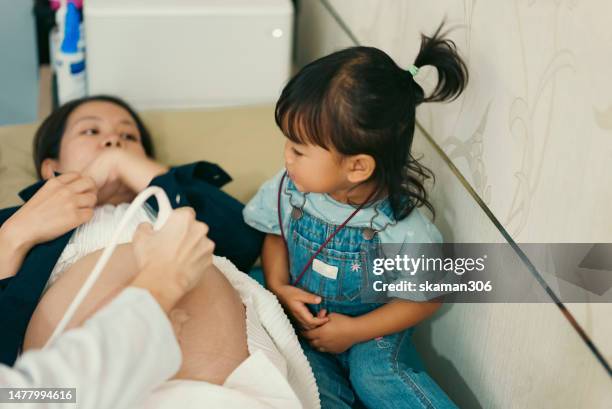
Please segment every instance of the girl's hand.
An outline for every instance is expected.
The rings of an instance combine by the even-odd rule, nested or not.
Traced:
[[[153,231],[151,224],[145,223],[140,225],[135,234],[133,240],[134,253],[140,273],[132,285],[148,289],[159,302],[165,310],[169,311],[176,302],[199,282],[202,275],[212,264],[212,259],[214,244],[207,236],[208,226],[195,219],[195,212],[192,208],[184,207],[173,211],[165,225],[158,231]]]
[[[48,180],[33,197],[29,200],[12,216],[3,225],[7,232],[16,242],[23,243],[28,251],[31,247],[54,239],[90,220],[93,215],[93,210],[97,201],[97,188],[95,183],[91,178],[82,176],[77,173],[67,173]]]
[[[325,324],[317,328],[310,330],[301,332],[301,335],[308,340],[310,345],[321,352],[338,354],[344,352],[353,345],[356,341],[353,336],[352,329],[354,325],[353,318],[349,316],[337,313],[331,313],[327,315],[329,321]]]
[[[328,322],[328,317],[315,317],[308,309],[306,304],[319,304],[322,299],[318,296],[291,285],[285,284],[274,288],[273,292],[276,294],[280,302],[285,308],[293,319],[305,330],[310,330],[318,327]]]

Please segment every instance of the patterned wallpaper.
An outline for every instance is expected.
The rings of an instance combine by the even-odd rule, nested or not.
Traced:
[[[612,3],[602,0],[449,0],[445,1],[387,0],[302,0],[298,16],[298,64],[302,64],[336,49],[352,45],[351,36],[363,44],[383,48],[403,67],[412,63],[418,51],[421,32],[431,33],[445,17],[453,38],[468,64],[472,81],[464,94],[452,104],[425,104],[417,110],[419,121],[515,242],[612,242],[612,213],[607,209],[612,200],[612,173],[606,169],[612,155],[612,29],[609,23]],[[451,306],[423,332],[440,336],[419,337],[433,346],[424,348],[440,379],[466,407],[603,407],[612,400],[608,375],[555,305],[467,306]],[[436,221],[447,241],[501,241],[502,237],[445,163],[426,142],[415,143],[439,178],[432,192],[439,217]],[[611,304],[571,304],[567,308],[607,360],[612,363]],[[425,66],[416,79],[427,90],[434,86],[437,73]],[[463,387],[446,378],[455,371],[462,375]],[[573,388],[563,390],[543,380],[549,377]],[[501,384],[496,379],[502,367],[507,371]],[[533,383],[529,388],[524,379]]]

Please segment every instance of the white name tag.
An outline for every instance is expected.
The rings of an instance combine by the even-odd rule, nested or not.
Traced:
[[[338,267],[336,266],[329,265],[315,258],[312,265],[312,269],[316,272],[330,279],[336,280],[338,272]]]

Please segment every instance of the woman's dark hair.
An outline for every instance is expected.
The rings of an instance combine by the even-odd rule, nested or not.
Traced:
[[[423,89],[414,79],[410,72],[399,67],[386,53],[376,48],[359,46],[345,49],[319,59],[305,66],[286,85],[276,105],[275,116],[276,122],[287,138],[296,143],[318,145],[328,150],[332,148],[344,155],[369,154],[376,161],[376,168],[370,180],[375,182],[378,187],[374,197],[379,199],[386,191],[396,220],[404,219],[416,207],[425,205],[435,214],[423,184],[424,180],[433,177],[433,173],[417,161],[410,153],[414,132],[416,107],[423,102],[440,102],[455,100],[467,85],[468,73],[466,65],[458,54],[454,42],[444,38],[448,32],[442,33],[443,22],[431,37],[423,35],[420,50],[414,64],[418,67],[429,65],[435,67],[438,73],[438,83],[431,95],[425,97]]]
[[[83,104],[94,101],[108,102],[116,105],[126,110],[131,116],[135,122],[139,131],[141,138],[141,142],[147,156],[151,158],[155,156],[154,148],[151,136],[138,114],[132,109],[130,105],[118,97],[106,95],[95,95],[85,97],[68,102],[54,111],[45,119],[37,130],[34,138],[33,147],[33,157],[36,170],[39,179],[42,179],[41,170],[43,161],[48,158],[54,159],[58,159],[62,137],[65,130],[65,126],[69,116],[74,110]]]

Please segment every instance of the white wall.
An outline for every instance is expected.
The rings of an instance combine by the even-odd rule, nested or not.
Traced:
[[[612,3],[602,0],[489,0],[405,1],[385,0],[332,0],[328,1],[362,45],[376,46],[386,51],[403,67],[412,63],[418,51],[421,32],[432,33],[446,15],[449,27],[458,27],[451,35],[468,63],[472,82],[460,99],[451,104],[426,104],[416,112],[421,123],[516,242],[612,242],[612,213],[606,210],[612,200],[612,172],[605,171],[612,154],[612,75],[612,29],[609,23]],[[612,384],[608,375],[554,304],[447,305],[434,321],[421,326],[417,332],[418,342],[436,379],[463,408],[608,408],[612,403]],[[437,182],[431,193],[438,213],[437,223],[446,238],[456,242],[502,242],[503,237],[428,142],[419,136],[415,141],[415,150],[425,153],[424,161],[436,172]],[[302,0],[298,20],[298,64],[302,64],[337,49],[353,44],[319,0]],[[608,304],[576,304],[567,306],[606,358],[612,363],[612,305]],[[426,89],[435,83],[435,73],[424,68],[417,79]]]
[[[0,0],[0,126],[14,124],[29,123],[37,119],[38,105],[38,63],[35,24],[33,12],[33,1],[22,0],[18,1],[10,0]]]

